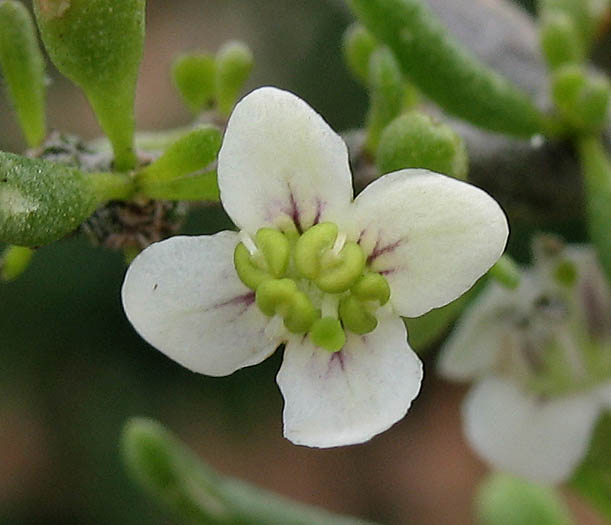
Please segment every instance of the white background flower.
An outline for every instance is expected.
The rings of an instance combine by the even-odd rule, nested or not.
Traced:
[[[240,231],[253,236],[260,227],[285,228],[290,222],[301,232],[322,221],[334,222],[348,239],[359,243],[367,256],[370,269],[385,276],[391,289],[390,305],[379,310],[377,329],[363,336],[350,333],[342,350],[334,353],[314,345],[306,334],[291,334],[272,325],[276,320],[261,314],[254,301],[255,293],[240,282],[233,265],[233,252],[240,239],[238,232],[222,232],[212,236],[177,237],[152,245],[138,256],[128,270],[123,289],[123,303],[129,320],[148,342],[190,370],[210,375],[227,375],[240,368],[261,362],[283,342],[287,345],[277,380],[285,400],[284,433],[293,442],[319,448],[364,442],[402,418],[419,390],[423,371],[419,359],[408,346],[406,330],[400,316],[417,316],[449,302],[463,293],[502,255],[508,232],[506,220],[497,203],[484,192],[465,183],[423,170],[404,170],[380,177],[354,200],[346,146],[317,113],[295,95],[273,88],[260,88],[239,102],[230,118],[218,160],[218,177],[222,204]]]
[[[611,296],[592,252],[585,248],[571,248],[563,252],[577,269],[579,277],[570,294],[563,296],[569,309],[564,319],[538,319],[537,304],[541,297],[553,297],[559,286],[550,280],[554,268],[549,261],[541,261],[534,270],[524,271],[519,288],[511,291],[492,282],[463,315],[442,350],[438,365],[440,373],[450,379],[475,382],[464,400],[462,410],[464,432],[471,446],[491,467],[519,475],[538,482],[559,483],[568,479],[587,452],[594,427],[602,410],[611,409],[611,378],[590,380],[580,345],[588,341],[589,315],[595,320],[609,322],[611,318]],[[529,380],[546,371],[540,361],[552,340],[562,352],[556,358],[563,359],[575,384],[583,384],[564,393],[546,394],[529,388]],[[601,352],[611,351],[611,332],[600,335]],[[588,305],[598,311],[587,312]]]

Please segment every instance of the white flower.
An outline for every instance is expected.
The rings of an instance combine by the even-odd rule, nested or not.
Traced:
[[[222,204],[241,233],[225,231],[211,236],[175,237],[151,246],[134,259],[123,285],[123,303],[129,320],[148,342],[184,366],[197,372],[218,377],[260,362],[285,343],[284,359],[277,380],[285,400],[284,433],[292,442],[321,448],[364,442],[402,418],[419,390],[423,371],[419,359],[408,346],[402,316],[417,316],[451,301],[466,291],[502,255],[508,232],[506,220],[497,203],[484,192],[465,183],[423,170],[404,170],[380,177],[354,200],[346,146],[317,113],[295,95],[273,88],[260,88],[240,101],[230,118],[218,160],[218,177]]]
[[[586,454],[594,426],[602,410],[611,407],[611,294],[592,250],[584,247],[570,247],[552,256],[541,256],[534,268],[524,272],[519,287],[513,291],[492,283],[465,313],[442,350],[439,363],[441,373],[452,380],[476,380],[463,403],[463,424],[467,439],[476,452],[494,468],[510,472],[538,482],[559,483],[569,478]]]

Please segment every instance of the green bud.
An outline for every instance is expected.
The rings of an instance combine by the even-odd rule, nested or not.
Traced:
[[[557,69],[552,78],[552,92],[554,101],[563,118],[570,124],[582,132],[593,132],[601,129],[608,119],[609,113],[609,102],[611,95],[611,87],[608,80],[603,76],[587,74],[581,67],[570,65]]]
[[[170,192],[173,188],[172,182],[193,174],[204,169],[213,162],[220,148],[221,136],[217,128],[210,126],[204,126],[186,134],[175,142],[164,152],[162,156],[152,163],[139,171],[136,176],[136,181],[141,192],[145,195],[152,198],[172,198],[164,195],[164,189]],[[212,181],[214,187],[216,180]]]
[[[373,301],[378,301],[379,305],[382,306],[386,304],[390,298],[391,291],[387,281],[381,274],[371,272],[361,276],[354,284],[351,289],[352,294],[362,300]]]
[[[172,66],[172,78],[174,85],[179,92],[185,103],[194,114],[198,114],[202,110],[212,106],[215,96],[215,87],[216,65],[215,59],[212,55],[205,53],[200,54],[188,54],[182,55],[175,59]]]
[[[84,173],[74,168],[37,159],[27,158],[8,153],[0,153],[0,241],[21,246],[32,247],[47,244],[61,238],[72,231],[79,225],[104,201],[113,199],[128,198],[133,191],[131,179],[124,175],[107,173]]]
[[[0,2],[0,65],[9,96],[16,111],[20,126],[30,147],[36,147],[42,142],[46,134],[45,99],[45,78],[44,61],[38,42],[35,28],[29,13],[23,3],[10,0]]]
[[[134,149],[134,100],[137,77],[142,54],[144,35],[145,0],[34,0],[34,7],[37,21],[43,41],[51,59],[59,70],[84,90],[96,114],[101,126],[113,145],[116,169],[122,171],[131,169],[137,164]]]
[[[390,122],[400,114],[405,98],[405,88],[400,67],[390,50],[385,47],[381,47],[372,53],[369,63],[369,71],[368,75],[370,95],[370,107],[367,119],[367,130],[366,147],[367,151],[373,154],[377,149],[382,131]]]
[[[13,246],[8,246],[0,258],[0,279],[6,281],[10,281],[17,278],[26,270],[29,265],[34,253],[32,249],[27,247]]]
[[[314,344],[331,352],[336,352],[342,349],[346,341],[345,333],[339,320],[329,317],[325,317],[315,321],[310,330],[310,336]]]
[[[320,223],[312,227],[302,234],[296,244],[294,256],[296,267],[299,272],[302,276],[314,281],[320,274],[321,270],[320,260],[323,252],[331,248],[338,234],[338,229],[336,225],[332,223]]]
[[[436,121],[428,115],[416,111],[412,111],[393,120],[384,130],[381,136],[376,156],[376,165],[381,174],[408,168],[422,168],[448,175],[461,180],[466,180],[468,169],[468,157],[463,140],[450,126]]]
[[[234,41],[226,44],[219,50],[216,56],[216,95],[219,112],[223,115],[228,116],[231,112],[249,76],[253,66],[253,55],[249,48],[242,42]]]
[[[339,314],[344,326],[352,332],[360,335],[372,332],[376,328],[378,323],[376,318],[367,308],[365,304],[354,295],[350,294],[342,298],[339,307]]]
[[[519,285],[521,277],[521,272],[515,261],[505,254],[490,268],[489,273],[490,276],[503,286],[509,289],[516,289]]]
[[[234,253],[234,265],[239,278],[247,287],[253,290],[256,290],[262,282],[271,278],[268,272],[260,266],[254,258],[250,254],[246,247],[240,242],[236,247]]]
[[[255,238],[256,243],[265,260],[268,271],[276,279],[283,277],[287,271],[290,259],[290,243],[286,236],[281,232],[275,229],[269,228],[262,228],[257,231]]]
[[[572,63],[576,64],[582,62],[585,56],[585,45],[573,19],[563,12],[554,12],[544,17],[540,31],[540,37],[542,49],[547,62],[553,70],[563,65]]]
[[[345,61],[355,78],[367,86],[369,74],[369,61],[372,53],[376,47],[376,41],[372,36],[362,25],[355,23],[350,26],[344,34],[343,41],[343,51]]]
[[[506,474],[497,473],[488,477],[478,490],[476,502],[477,523],[484,525],[522,525],[527,524],[550,525],[568,525],[572,523],[569,512],[558,495],[550,488],[540,485]]]

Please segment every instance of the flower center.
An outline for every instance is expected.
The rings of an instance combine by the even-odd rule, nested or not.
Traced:
[[[326,221],[313,226],[300,235],[295,232],[285,233],[272,228],[260,228],[253,238],[243,233],[234,253],[234,264],[240,280],[248,287],[256,292],[256,305],[268,317],[280,316],[287,331],[297,334],[309,334],[314,344],[333,352],[341,350],[346,340],[346,330],[358,334],[367,334],[377,327],[376,310],[387,303],[390,298],[390,289],[386,280],[381,274],[373,272],[368,268],[365,254],[359,244],[348,240],[335,224]]]

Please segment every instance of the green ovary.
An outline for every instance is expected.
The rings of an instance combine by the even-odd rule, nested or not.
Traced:
[[[256,303],[261,312],[269,317],[280,316],[288,332],[296,334],[308,334],[315,345],[333,352],[341,350],[346,342],[346,330],[362,335],[374,331],[377,325],[375,311],[389,301],[390,289],[386,280],[382,275],[370,271],[367,267],[365,253],[357,243],[345,239],[335,224],[326,222],[315,225],[295,239],[278,230],[270,228],[260,228],[253,239],[249,238],[238,244],[234,252],[234,264],[240,280],[249,288],[256,292]]]

